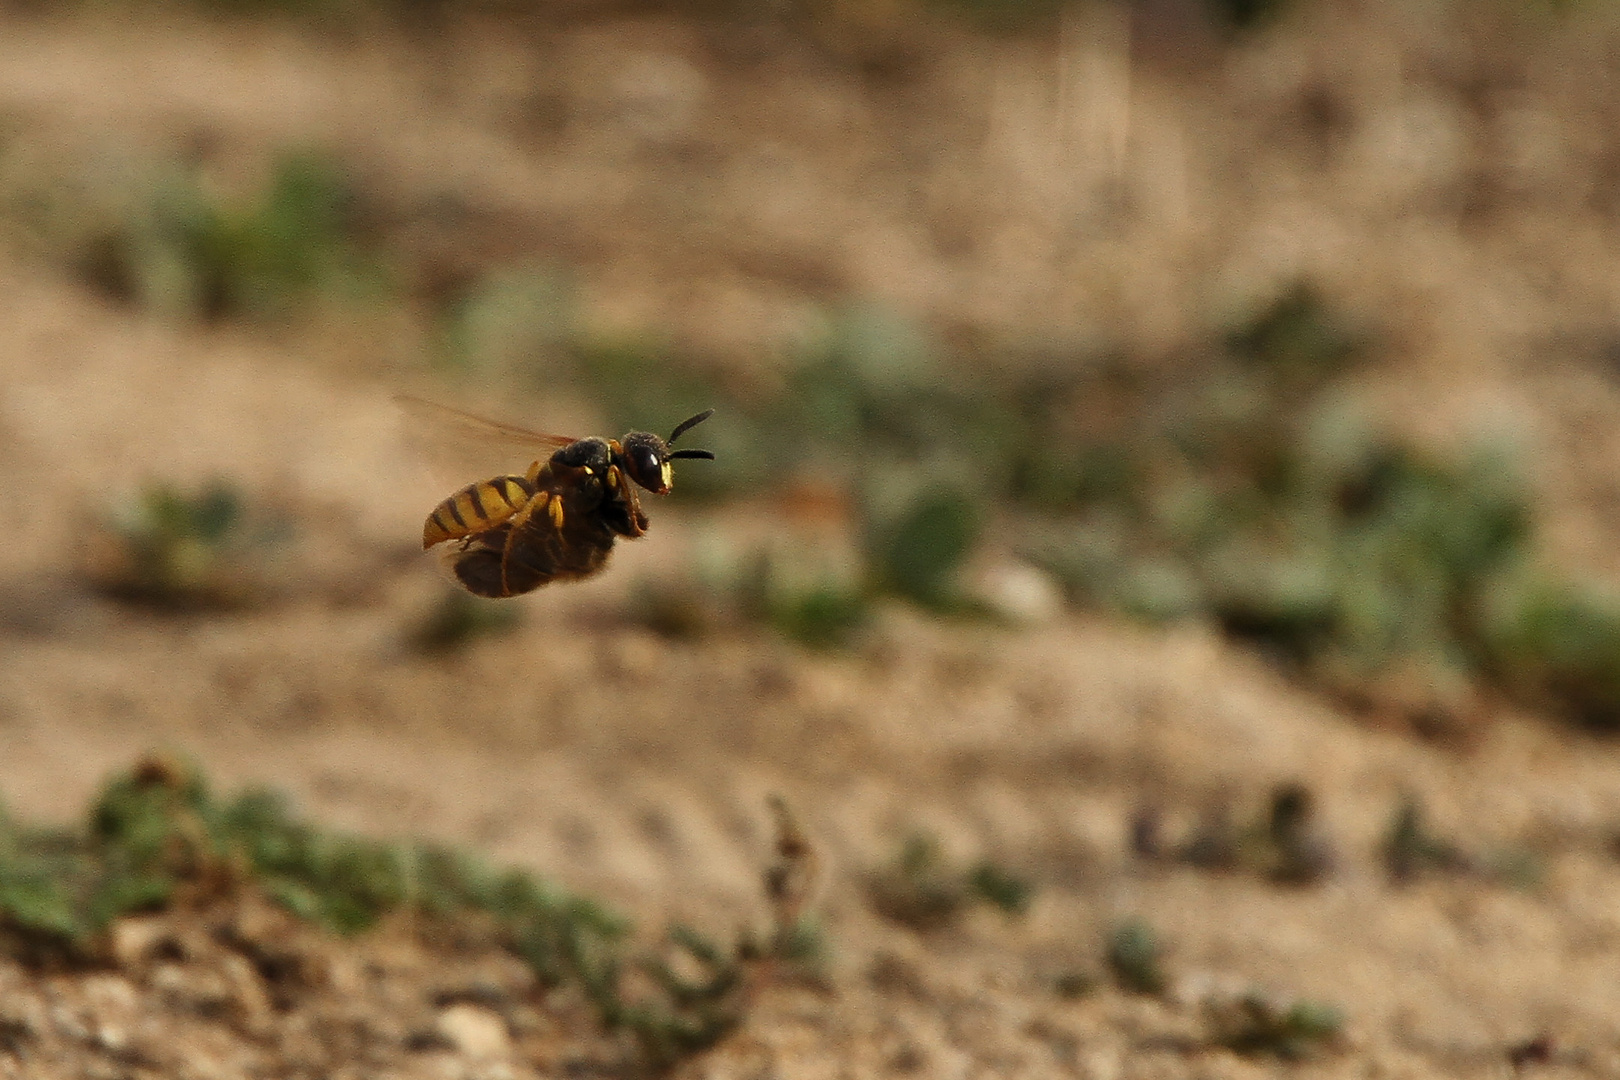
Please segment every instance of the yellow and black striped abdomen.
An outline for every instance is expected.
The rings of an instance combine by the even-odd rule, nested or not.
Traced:
[[[497,527],[518,512],[533,496],[535,488],[525,477],[506,475],[467,486],[441,502],[428,517],[424,525],[423,548],[430,548],[439,543],[484,532]]]

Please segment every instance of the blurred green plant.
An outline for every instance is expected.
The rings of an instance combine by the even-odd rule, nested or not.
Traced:
[[[778,941],[770,944],[784,964],[791,965],[813,982],[824,983],[826,967],[831,957],[831,947],[826,929],[820,920],[810,916],[803,916],[782,928]]]
[[[630,600],[630,617],[636,623],[672,639],[694,639],[745,617],[766,623],[790,639],[818,649],[845,644],[865,625],[870,613],[871,599],[860,562],[847,545],[830,541],[813,529],[796,530],[790,524],[760,544],[732,545],[719,540],[698,546],[693,575],[659,574],[637,583]]]
[[[274,527],[251,528],[242,495],[229,484],[217,482],[190,494],[162,482],[150,486],[137,498],[116,508],[112,519],[93,525],[88,534],[83,566],[88,579],[98,588],[117,597],[164,607],[183,608],[242,606],[263,597],[266,587],[262,563],[266,542],[274,536]]]
[[[165,906],[179,885],[179,867],[194,868],[199,858],[199,813],[206,795],[171,763],[153,760],[138,772],[154,786],[150,789],[133,775],[112,784],[92,808],[85,830],[28,828],[8,818],[0,820],[0,945],[13,954],[30,961],[86,958],[93,952],[95,937],[118,915]]]
[[[482,637],[504,634],[515,628],[521,622],[521,610],[512,605],[473,596],[459,589],[446,588],[429,610],[407,630],[407,642],[411,648],[424,653],[443,653],[457,650]]]
[[[941,609],[961,608],[965,603],[958,594],[953,576],[974,548],[982,528],[982,513],[972,496],[959,488],[941,487],[922,493],[893,522],[876,524],[870,546],[880,581],[896,594],[925,606]]]
[[[780,632],[792,640],[814,647],[827,647],[846,643],[866,622],[869,612],[867,599],[858,593],[838,589],[831,586],[820,586],[807,591],[789,594],[773,593],[767,600],[767,620]]]
[[[478,372],[494,379],[526,371],[538,379],[548,364],[558,364],[575,335],[573,290],[567,276],[556,268],[540,265],[503,268],[488,274],[451,299],[442,315],[438,356],[448,367]]]
[[[864,626],[870,616],[871,596],[858,552],[808,531],[804,536],[785,531],[761,550],[740,587],[744,610],[771,625],[788,638],[813,647],[827,647],[845,644]]]
[[[1007,477],[1007,495],[1034,510],[1061,511],[1080,506],[1125,502],[1140,479],[1136,474],[1140,464],[1126,446],[1101,441],[1070,444],[1057,439],[1048,445],[1042,445],[1033,433],[1026,443],[1016,447],[1010,455]]]
[[[1227,334],[1227,350],[1242,362],[1262,369],[1288,387],[1308,390],[1319,386],[1335,375],[1354,357],[1360,345],[1357,334],[1333,312],[1318,289],[1308,283],[1298,282],[1284,290],[1249,318],[1238,323]],[[1252,8],[1279,6],[1288,0],[1231,0],[1233,6],[1246,5]]]
[[[1344,326],[1312,289],[1297,286],[1230,331],[1217,354],[1151,405],[1138,394],[1136,430],[1116,439],[1137,480],[1132,490],[1073,508],[1070,531],[1051,526],[1026,531],[1024,555],[1062,579],[1076,599],[1115,607],[1155,622],[1201,617],[1285,660],[1326,687],[1372,707],[1429,714],[1467,711],[1467,686],[1488,674],[1489,628],[1481,621],[1482,602],[1528,558],[1533,527],[1529,501],[1503,455],[1484,452],[1458,462],[1436,459],[1376,433],[1334,397],[1333,388],[1359,352],[1362,336]]]
[[[1033,885],[1026,879],[1012,873],[992,862],[984,859],[974,866],[968,874],[967,885],[972,894],[1009,915],[1023,915],[1027,912],[1034,896]]]
[[[1142,919],[1134,918],[1125,921],[1113,929],[1106,942],[1105,960],[1117,983],[1124,989],[1140,994],[1161,995],[1168,987],[1168,979],[1163,966],[1163,948],[1153,928]]]
[[[1306,662],[1329,654],[1369,670],[1409,653],[1469,649],[1468,614],[1495,574],[1521,557],[1529,529],[1527,504],[1484,459],[1455,468],[1418,460],[1398,447],[1378,447],[1356,473],[1320,476],[1301,463],[1301,488],[1268,506],[1259,521],[1238,529],[1199,562],[1219,620],[1231,633],[1266,643],[1291,658]]]
[[[1322,830],[1315,809],[1315,799],[1309,788],[1299,783],[1284,783],[1273,791],[1265,821],[1254,833],[1250,844],[1257,850],[1251,857],[1256,868],[1272,880],[1282,884],[1303,885],[1318,882],[1328,875],[1334,862],[1332,847]]]
[[[1483,650],[1490,668],[1507,687],[1534,704],[1563,711],[1591,727],[1607,730],[1620,729],[1620,596],[1612,586],[1538,578],[1509,583],[1482,602]]]
[[[725,620],[724,603],[719,589],[697,582],[654,577],[637,582],[630,599],[629,615],[632,622],[668,639],[677,640],[699,638],[711,632]]]
[[[1202,813],[1184,838],[1173,845],[1160,836],[1159,813],[1151,807],[1139,811],[1133,823],[1133,849],[1145,858],[1166,858],[1208,870],[1250,872],[1279,884],[1306,885],[1324,880],[1333,869],[1336,854],[1316,814],[1314,796],[1305,785],[1289,782],[1274,788],[1264,811],[1248,822],[1235,820],[1225,800],[1214,800]]]
[[[1421,804],[1413,796],[1406,796],[1400,802],[1392,818],[1382,845],[1383,860],[1392,880],[1401,883],[1410,882],[1425,871],[1438,870],[1457,872],[1465,870],[1469,864],[1467,856],[1452,842],[1432,835],[1427,826]]]
[[[1212,1042],[1247,1056],[1270,1055],[1287,1060],[1297,1060],[1318,1053],[1337,1038],[1343,1027],[1343,1016],[1333,1005],[1303,1000],[1282,1004],[1256,992],[1230,1001],[1206,1002],[1205,1012],[1212,1029]]]
[[[1392,881],[1403,885],[1428,875],[1464,875],[1520,889],[1534,889],[1541,881],[1541,863],[1534,851],[1524,847],[1505,847],[1483,853],[1470,852],[1455,842],[1431,832],[1421,803],[1415,796],[1407,795],[1400,800],[1381,845],[1383,862]]]
[[[504,946],[531,966],[545,987],[573,986],[581,990],[608,1031],[625,1034],[649,1065],[661,1067],[716,1041],[739,1022],[762,966],[812,964],[825,945],[803,910],[814,876],[801,865],[812,853],[806,841],[781,842],[783,865],[766,876],[774,929],[762,938],[746,936],[733,949],[722,949],[688,928],[672,928],[664,949],[639,957],[627,951],[630,924],[594,901],[566,894],[526,871],[497,869],[464,852],[438,844],[375,840],[324,830],[299,820],[283,797],[251,789],[230,800],[216,799],[199,771],[183,761],[153,756],[106,784],[82,829],[30,829],[0,814],[0,949],[29,962],[92,962],[109,948],[105,932],[118,916],[183,904],[201,905],[235,890],[253,887],[297,916],[344,935],[365,931],[391,912],[412,911],[427,919],[455,919],[477,914],[492,919]],[[771,888],[777,878],[794,884]]]
[[[869,877],[868,894],[874,910],[887,919],[922,931],[939,929],[955,921],[975,902],[988,903],[1012,917],[1026,913],[1034,893],[1031,883],[986,859],[966,869],[950,865],[937,838],[924,832],[907,837],[893,865]]]
[[[211,318],[228,316],[285,317],[299,301],[315,293],[354,292],[368,287],[380,278],[379,268],[361,252],[353,191],[333,164],[315,155],[289,155],[277,162],[264,192],[255,200],[230,203],[193,175],[178,173],[155,182],[150,192],[132,202],[123,218],[86,239],[80,262],[88,279],[113,295],[170,315]]]
[[[0,828],[0,947],[29,962],[57,961],[87,954],[94,936],[115,916],[166,904],[173,886],[167,879],[143,873],[124,857],[102,858],[76,834],[63,830],[26,828],[8,820]]]
[[[1053,981],[1053,988],[1059,997],[1072,1000],[1087,996],[1097,989],[1098,979],[1090,973],[1081,971],[1070,971],[1059,974]]]
[[[937,929],[953,921],[966,906],[968,895],[961,876],[947,868],[938,839],[924,834],[916,834],[906,839],[893,866],[873,876],[869,884],[869,895],[873,908],[886,919],[920,930]]]

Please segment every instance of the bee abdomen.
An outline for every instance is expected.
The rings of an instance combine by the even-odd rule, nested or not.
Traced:
[[[424,525],[423,540],[424,550],[446,540],[456,539],[495,528],[522,508],[532,496],[534,490],[522,476],[502,476],[467,486],[441,502],[428,517]]]

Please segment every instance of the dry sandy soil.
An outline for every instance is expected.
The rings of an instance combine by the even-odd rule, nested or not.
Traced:
[[[422,515],[440,496],[402,444],[390,393],[421,381],[419,358],[382,340],[177,325],[114,307],[20,248],[0,250],[0,492],[13,523],[0,573],[0,790],[17,813],[60,820],[77,812],[103,776],[153,747],[183,748],[223,787],[271,781],[333,826],[454,839],[614,901],[653,929],[676,917],[720,933],[756,915],[772,791],[796,805],[828,864],[818,906],[832,946],[826,986],[768,990],[740,1032],[682,1072],[717,1077],[1242,1076],[1285,1068],[1208,1046],[1199,1002],[1249,986],[1339,1004],[1348,1022],[1336,1048],[1289,1071],[1341,1076],[1502,1076],[1512,1047],[1549,1036],[1539,1074],[1620,1076],[1620,748],[1504,708],[1461,747],[1368,728],[1206,629],[1151,631],[1077,615],[1026,631],[938,624],[896,608],[851,652],[817,655],[756,634],[667,643],[619,617],[626,590],[750,513],[668,514],[600,580],[527,598],[519,630],[430,661],[404,648],[404,630],[441,585],[415,548]],[[425,38],[100,14],[0,22],[0,103],[11,170],[207,148],[227,173],[291,144],[338,147],[399,207],[463,199],[483,258],[544,255],[578,267],[587,321],[606,328],[656,327],[728,363],[771,363],[821,304],[845,294],[876,296],[969,339],[1122,343],[1148,358],[1172,351],[1236,308],[1303,273],[1384,332],[1384,355],[1361,391],[1419,438],[1511,437],[1525,446],[1559,558],[1613,570],[1620,486],[1620,400],[1610,379],[1620,263],[1619,29],[1601,15],[1454,18],[1438,5],[1333,5],[1233,49],[1172,30],[1173,4],[1131,27],[1103,10],[1031,39],[905,29],[873,13],[806,35],[766,23],[737,30],[619,11],[507,33],[471,22]],[[140,927],[111,970],[43,975],[0,961],[0,1074],[20,1076],[591,1076],[611,1060],[585,1023],[488,950],[433,954],[401,927],[343,946],[278,926],[320,969],[291,1001],[197,926]],[[187,483],[219,474],[296,511],[303,529],[287,596],[264,611],[157,618],[89,595],[75,579],[75,542],[87,518],[153,475]],[[1177,830],[1215,801],[1253,815],[1285,780],[1310,786],[1336,859],[1328,879],[1302,888],[1143,862],[1130,853],[1131,815],[1150,804]],[[1022,920],[982,911],[923,935],[873,915],[862,879],[916,829],[935,832],[956,859],[992,856],[1039,886]],[[1480,851],[1528,844],[1542,861],[1540,884],[1524,890],[1463,877],[1391,885],[1376,849],[1401,794],[1420,796],[1439,830]],[[1126,916],[1145,917],[1169,943],[1173,988],[1162,1000],[1105,988],[1069,1001],[1051,987],[1067,971],[1099,973],[1103,935]]]

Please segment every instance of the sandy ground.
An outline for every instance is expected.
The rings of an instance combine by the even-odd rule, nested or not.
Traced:
[[[829,863],[820,906],[832,946],[831,991],[784,987],[767,995],[739,1036],[686,1067],[692,1076],[1247,1076],[1278,1070],[1203,1044],[1199,999],[1250,984],[1341,1005],[1349,1021],[1341,1047],[1298,1071],[1345,1076],[1503,1075],[1510,1046],[1552,1035],[1548,1074],[1620,1075],[1619,747],[1504,710],[1465,745],[1434,746],[1360,724],[1203,628],[1155,631],[1074,615],[1030,632],[937,624],[895,608],[853,652],[819,655],[755,634],[671,644],[618,617],[625,591],[742,513],[665,513],[604,579],[527,598],[519,630],[433,661],[405,649],[405,630],[441,585],[415,545],[422,515],[443,493],[412,459],[389,395],[419,380],[414,358],[227,327],[203,331],[112,308],[57,271],[13,251],[0,257],[0,492],[13,522],[0,574],[0,790],[17,813],[59,819],[75,813],[103,777],[154,746],[192,753],[221,787],[271,781],[334,826],[455,839],[612,899],[653,927],[676,917],[722,932],[754,911],[771,791],[795,804]],[[909,76],[865,83],[839,43],[789,48],[762,29],[726,54],[700,26],[611,18],[505,42],[474,26],[427,46],[390,37],[366,44],[259,26],[12,22],[0,36],[0,105],[24,157],[160,150],[206,133],[244,162],[285,144],[343,145],[405,205],[450,189],[515,229],[507,240],[580,265],[590,317],[603,325],[659,325],[730,357],[767,354],[821,301],[846,291],[876,295],[974,334],[1130,341],[1149,354],[1195,336],[1222,305],[1309,270],[1361,312],[1392,311],[1389,356],[1364,391],[1417,433],[1446,440],[1496,424],[1521,441],[1552,507],[1554,550],[1593,566],[1611,564],[1620,400],[1599,363],[1612,333],[1617,232],[1605,203],[1613,95],[1588,86],[1554,111],[1601,26],[1576,27],[1529,52],[1500,87],[1484,76],[1513,27],[1481,26],[1457,40],[1395,17],[1381,45],[1350,41],[1331,11],[1308,28],[1204,64],[1205,93],[1178,95],[1174,63],[1133,58],[1114,22],[1078,23],[1057,40],[974,43],[943,30]],[[41,980],[0,964],[0,1008],[41,1009],[32,1055],[0,1049],[7,1075],[568,1075],[518,1022],[489,1058],[451,1047],[411,1053],[404,1020],[375,1029],[376,1060],[318,1039],[300,1074],[248,1028],[163,1006],[154,967]],[[300,515],[294,589],[264,611],[160,618],[92,597],[74,577],[84,521],[152,476],[193,483],[219,474]],[[1155,806],[1176,829],[1219,800],[1249,816],[1285,781],[1309,785],[1336,858],[1326,882],[1294,888],[1134,859],[1127,843],[1133,813]],[[915,830],[933,831],[957,859],[991,856],[1038,884],[1034,909],[1020,921],[985,912],[926,935],[880,921],[862,883]],[[1533,889],[1461,879],[1390,885],[1376,849],[1402,794],[1420,796],[1439,830],[1480,851],[1528,845],[1543,867]],[[1098,971],[1102,936],[1126,916],[1146,917],[1170,944],[1176,987],[1164,1002],[1104,989],[1070,1002],[1050,988],[1065,970]],[[104,1019],[208,1052],[121,1058],[50,1011]],[[1321,85],[1354,119],[1308,140],[1286,113]],[[1488,179],[1496,198],[1471,218],[1454,201]],[[412,1009],[434,1021],[418,976],[400,978]],[[355,955],[407,955],[387,934]]]

